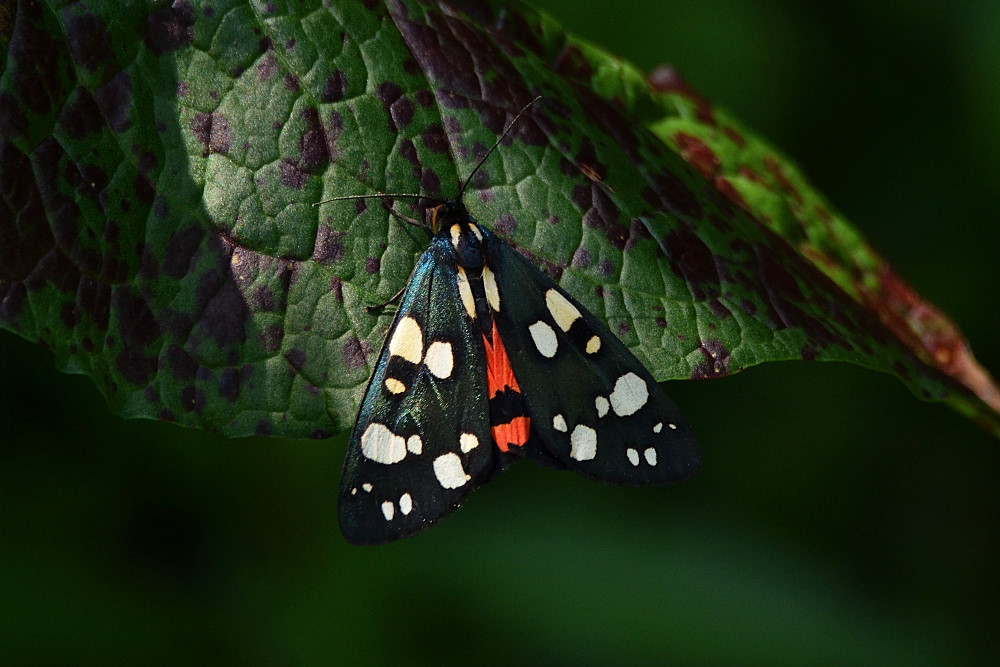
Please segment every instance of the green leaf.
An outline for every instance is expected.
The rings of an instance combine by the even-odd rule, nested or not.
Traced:
[[[177,3],[171,7],[19,3],[6,39],[0,84],[0,176],[3,212],[0,222],[0,324],[51,349],[61,370],[90,374],[115,411],[127,416],[158,418],[238,436],[253,433],[321,437],[349,427],[392,314],[364,311],[402,288],[426,240],[375,200],[313,204],[331,197],[390,191],[451,197],[516,111],[536,94],[543,96],[475,178],[467,200],[471,212],[539,264],[610,326],[659,379],[719,377],[761,362],[788,359],[846,360],[897,375],[920,397],[947,401],[998,433],[994,387],[979,370],[955,328],[918,298],[778,153],[663,71],[648,80],[634,68],[564,33],[552,19],[516,4],[331,1],[323,4]],[[413,201],[399,200],[396,211],[419,217]]]

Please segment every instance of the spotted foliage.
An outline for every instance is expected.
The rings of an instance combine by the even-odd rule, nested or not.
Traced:
[[[817,254],[732,176],[733,161],[711,141],[716,137],[762,152],[767,147],[690,94],[670,89],[560,31],[552,22],[517,4],[402,0],[248,5],[234,0],[189,1],[168,4],[18,2],[0,37],[0,326],[51,349],[60,368],[90,375],[115,411],[238,435],[255,433],[323,437],[349,427],[391,319],[363,311],[402,287],[424,247],[419,236],[393,222],[381,202],[363,201],[337,210],[311,204],[331,196],[391,190],[449,196],[517,108],[537,94],[544,96],[471,184],[469,206],[475,215],[611,328],[657,379],[722,376],[761,362],[782,359],[846,360],[894,373],[922,398],[947,399],[986,422],[990,414],[948,368],[932,363],[912,343],[928,336],[883,312],[920,301],[905,288],[879,299],[850,287],[854,275],[873,276],[860,253]],[[778,155],[760,180],[794,204],[800,178]],[[795,212],[811,238],[823,214],[808,196]],[[852,234],[838,221],[842,240]]]

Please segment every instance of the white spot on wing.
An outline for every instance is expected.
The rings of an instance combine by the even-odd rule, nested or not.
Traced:
[[[366,429],[361,438],[361,447],[363,455],[370,460],[385,464],[393,464],[403,460],[406,455],[406,443],[403,438],[392,433],[385,425],[372,422]]]
[[[566,432],[568,429],[568,427],[564,417],[562,414],[556,414],[553,418],[553,428],[558,431],[562,432]]]
[[[446,379],[451,375],[454,364],[454,360],[451,342],[434,341],[428,348],[425,358],[425,363],[432,374],[441,379]]]
[[[500,312],[500,296],[494,273],[487,267],[483,267],[483,278],[485,291],[487,299],[493,311]]]
[[[597,434],[595,430],[585,425],[579,424],[574,429],[570,437],[571,445],[570,457],[576,460],[581,461],[591,460],[596,456],[597,442]]]
[[[672,430],[677,430],[677,425],[673,423],[668,423],[668,427]]]
[[[547,358],[554,357],[558,348],[558,342],[554,330],[546,323],[541,321],[537,321],[529,327],[529,332],[540,354]]]
[[[419,324],[411,317],[407,316],[400,319],[396,326],[389,343],[389,354],[398,356],[414,364],[418,364],[422,358],[423,342],[423,335]]]
[[[546,302],[548,309],[556,323],[564,332],[568,332],[574,321],[581,317],[579,310],[559,292],[555,288],[550,288],[546,293]]]
[[[608,399],[602,396],[598,396],[595,400],[595,406],[597,410],[597,414],[599,418],[603,418],[608,412],[609,408],[609,403]]]
[[[398,394],[403,393],[406,389],[405,384],[399,380],[395,378],[389,378],[385,379],[385,386],[388,391],[394,394]]]
[[[460,488],[472,478],[465,473],[460,457],[456,454],[451,452],[442,455],[436,458],[433,463],[433,468],[438,481],[443,488],[450,489]]]
[[[617,416],[626,416],[634,414],[646,404],[649,395],[647,386],[645,381],[634,373],[630,372],[618,378],[610,397],[611,406]]]
[[[663,425],[662,422],[658,422],[658,423],[654,425],[653,429],[652,429],[654,433],[660,433],[662,430]]]
[[[362,485],[362,489],[367,493],[371,492],[373,488],[371,484],[366,482]]]
[[[457,266],[457,283],[461,299],[464,307],[469,317],[474,320],[476,318],[474,298],[471,289],[466,273],[463,267]]]
[[[386,501],[382,503],[381,508],[384,516],[387,521],[392,520],[395,511],[394,504],[390,501]]]
[[[414,434],[407,439],[406,446],[408,451],[414,455],[418,455],[422,453],[422,440],[420,436],[416,434]]]
[[[404,493],[399,500],[399,507],[400,511],[404,516],[409,514],[412,509],[412,501],[411,497],[408,493]]]
[[[461,433],[459,440],[460,448],[463,453],[467,453],[476,448],[479,444],[478,438],[474,434],[468,433]]]
[[[586,349],[587,354],[595,354],[600,350],[601,346],[601,340],[599,336],[595,335],[588,340],[585,350]]]
[[[639,466],[639,454],[637,450],[633,448],[628,448],[626,452],[627,457],[630,462],[633,466]]]
[[[657,463],[657,454],[654,448],[651,447],[644,450],[643,454],[646,461],[650,466],[655,466]]]

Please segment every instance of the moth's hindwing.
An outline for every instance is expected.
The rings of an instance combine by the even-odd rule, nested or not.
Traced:
[[[357,544],[383,543],[418,532],[456,507],[473,489],[500,471],[506,462],[491,443],[484,350],[481,335],[471,328],[458,293],[455,253],[448,239],[437,237],[421,258],[411,277],[365,393],[349,444],[339,494],[339,522],[346,539]]]
[[[506,243],[486,231],[489,264],[496,276],[501,308],[493,315],[527,404],[532,426],[541,441],[527,446],[524,455],[544,463],[557,462],[584,475],[610,483],[626,485],[675,483],[692,476],[700,466],[700,451],[688,423],[642,363],[597,318]]]

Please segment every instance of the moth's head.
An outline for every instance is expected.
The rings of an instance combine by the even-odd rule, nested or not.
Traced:
[[[470,216],[463,202],[457,199],[453,199],[445,201],[429,210],[429,227],[434,235],[442,230],[447,229],[455,222],[470,222],[475,223],[475,219]]]

